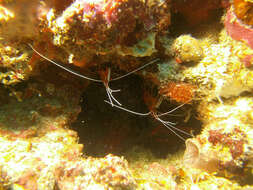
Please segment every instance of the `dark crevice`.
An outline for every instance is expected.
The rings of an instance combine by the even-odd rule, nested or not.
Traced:
[[[104,100],[108,98],[106,94],[105,89],[102,84],[91,83],[86,89],[82,97],[82,110],[77,120],[72,126],[74,130],[78,132],[80,140],[80,143],[84,144],[84,150],[86,155],[98,157],[102,157],[109,153],[121,156],[133,147],[136,146],[140,146],[151,151],[157,158],[164,158],[168,155],[166,154],[175,152],[184,146],[184,142],[166,128],[159,122],[154,119],[151,115],[147,116],[137,116],[127,112],[118,109],[104,102]],[[123,107],[139,112],[144,113],[149,111],[143,100],[144,88],[143,81],[139,76],[133,75],[118,81],[111,82],[110,86],[113,89],[121,89],[121,91],[113,94],[122,103]],[[186,111],[190,109],[191,105],[185,105],[174,113],[181,116],[171,117],[173,116],[168,116],[163,119],[178,123],[177,126],[178,127],[189,132],[193,129],[200,129],[200,122],[193,117],[186,123],[183,122]],[[171,105],[168,101],[164,101],[159,108],[159,111],[164,112],[174,108],[178,105]],[[178,133],[185,138],[188,136]]]
[[[200,23],[199,23],[196,25],[190,25],[184,17],[183,15],[177,12],[172,12],[171,18],[172,22],[170,26],[169,31],[170,37],[172,37],[174,38],[183,34],[191,34],[191,35],[195,36],[195,35],[207,30],[209,28],[215,26],[216,30],[219,31],[223,29],[223,23],[220,22],[221,18],[224,13],[224,9],[223,8],[219,8],[221,9],[212,10],[210,14],[211,15],[209,19],[208,20],[204,20],[204,22]],[[203,29],[204,27],[204,31]]]

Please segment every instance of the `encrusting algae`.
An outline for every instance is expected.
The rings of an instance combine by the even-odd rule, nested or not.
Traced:
[[[77,0],[63,0],[9,1],[0,1],[0,189],[29,190],[109,189],[114,190],[213,189],[252,189],[253,165],[253,54],[252,1],[244,0],[187,1],[181,0],[176,1],[106,0],[91,1]]]

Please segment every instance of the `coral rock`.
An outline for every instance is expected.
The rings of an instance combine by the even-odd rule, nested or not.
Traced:
[[[100,48],[103,52],[107,49],[110,51],[114,44],[122,44],[127,36],[134,31],[137,25],[137,22],[142,22],[143,24],[143,19],[149,17],[145,11],[144,5],[141,1],[133,0],[129,1],[125,0],[114,0],[106,1],[102,0],[96,1],[89,1],[77,0],[67,8],[60,16],[55,19],[53,15],[49,16],[50,14],[54,14],[51,10],[48,16],[48,22],[51,30],[54,36],[54,44],[59,46],[65,43],[69,42],[73,42],[77,45],[80,44],[85,45],[92,49],[96,48],[97,52]],[[101,49],[103,46],[103,50]]]
[[[104,158],[98,159],[93,158],[89,158],[85,160],[76,161],[67,163],[64,169],[60,172],[61,176],[58,176],[59,180],[58,184],[60,189],[65,190],[75,187],[75,188],[86,189],[91,189],[96,187],[99,189],[127,189],[131,190],[136,188],[136,184],[134,179],[131,174],[128,170],[128,166],[127,161],[123,159],[112,155],[108,155]]]
[[[172,50],[171,50],[175,57],[178,62],[197,62],[201,60],[203,56],[203,51],[201,45],[198,40],[189,35],[181,35],[175,40],[172,46]]]
[[[238,18],[244,23],[248,25],[253,26],[253,2],[249,0],[235,0],[233,1],[234,13],[236,14],[237,18]]]
[[[183,160],[184,160],[184,164],[188,167],[193,167],[197,168],[211,172],[217,171],[218,169],[218,160],[213,152],[210,155],[210,152],[207,153],[205,149],[201,146],[201,142],[200,144],[197,139],[189,139],[184,143],[186,144],[186,148]]]
[[[252,138],[253,140],[252,121],[251,115],[252,113],[252,98],[239,98],[227,104],[211,104],[207,106],[207,109],[203,109],[203,106],[200,106],[201,114],[202,119],[205,121],[204,129],[200,135],[193,139],[186,140],[186,149],[184,159],[186,165],[204,169],[205,168],[210,171],[214,171],[222,173],[224,176],[227,172],[233,175],[231,176],[242,175],[253,175],[248,173],[252,168],[253,151],[253,145]]]

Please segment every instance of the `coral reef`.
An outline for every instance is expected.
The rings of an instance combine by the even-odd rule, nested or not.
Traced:
[[[204,169],[207,171],[223,173],[221,175],[236,177],[243,175],[249,175],[252,177],[251,169],[252,171],[253,145],[252,126],[252,98],[239,98],[228,102],[225,104],[213,103],[206,106],[201,106],[200,116],[205,123],[201,134],[194,138],[186,141],[186,151],[184,157],[185,164],[194,167]]]
[[[81,158],[82,152],[82,145],[77,144],[77,135],[73,131],[61,129],[58,128],[44,134],[39,134],[39,138],[36,136],[23,139],[19,137],[11,140],[6,137],[1,137],[1,148],[0,152],[1,156],[1,167],[1,173],[4,174],[3,180],[6,184],[5,186],[15,189],[18,187],[21,189],[71,189],[69,188],[79,189],[135,189],[136,184],[134,179],[131,175],[130,171],[127,170],[127,162],[121,158],[110,155],[100,159],[90,158]]]
[[[205,96],[207,101],[218,98],[218,100],[222,101],[222,97],[227,98],[240,95],[241,93],[246,91],[250,92],[252,88],[252,83],[251,79],[252,71],[248,67],[247,57],[252,54],[252,50],[244,43],[235,41],[229,37],[223,29],[220,33],[219,42],[211,45],[203,39],[204,58],[200,60],[198,64],[194,66],[184,69],[183,71],[181,80],[189,82],[198,86],[196,90],[196,98]]]
[[[198,0],[155,0],[151,1],[135,0],[61,0],[9,1],[5,0],[0,2],[0,189],[62,190],[69,189],[130,189],[144,190],[157,189],[252,189],[253,153],[253,97],[253,41],[252,0],[210,0],[206,1]]]
[[[104,158],[100,159],[92,158],[88,158],[84,160],[77,161],[71,162],[66,163],[66,166],[59,169],[57,169],[61,171],[57,171],[60,175],[58,176],[59,180],[58,184],[60,189],[69,189],[74,187],[76,188],[85,189],[83,188],[90,189],[136,189],[136,183],[129,170],[128,171],[128,166],[127,161],[121,158],[114,156],[108,155]]]
[[[233,181],[228,180],[224,177],[218,176],[213,172],[207,172],[193,167],[188,163],[184,164],[181,156],[182,152],[180,152],[174,155],[170,155],[165,159],[154,159],[151,153],[147,152],[148,151],[138,149],[138,153],[134,153],[134,157],[132,161],[130,158],[130,163],[134,172],[139,189],[156,189],[160,190],[167,189],[202,189],[207,190],[211,188],[220,189],[243,189],[252,188],[252,186],[247,185],[243,186]],[[129,152],[130,156],[134,152],[136,152],[136,147],[131,151]]]
[[[1,39],[0,46],[0,57],[1,55],[0,63],[0,67],[1,71],[0,76],[1,83],[5,85],[10,85],[15,84],[27,79],[34,73],[33,68],[29,63],[29,58],[30,54],[25,46],[26,40],[31,39],[38,39],[39,35],[38,22],[35,16],[37,8],[39,1],[19,1],[14,3],[6,1],[2,3],[1,7],[0,16],[1,27],[0,30]]]
[[[1,59],[0,68],[3,69],[3,67],[6,71],[5,72],[1,72],[0,76],[0,80],[2,84],[7,85],[14,84],[26,79],[30,76],[32,69],[32,67],[28,64],[27,63],[28,59],[28,55],[27,53],[23,53],[16,49],[10,46],[5,46],[2,44],[0,44],[0,51]]]
[[[67,128],[71,122],[75,120],[80,111],[80,107],[78,105],[80,97],[80,92],[78,88],[72,89],[73,85],[66,85],[58,88],[56,84],[48,83],[32,82],[25,88],[18,90],[13,88],[13,93],[18,94],[19,102],[15,96],[7,103],[1,106],[0,113],[0,142],[1,146],[0,153],[1,157],[0,164],[3,188],[24,189],[64,189],[77,188],[81,189],[85,188],[90,189],[135,189],[136,183],[128,168],[127,161],[121,158],[112,155],[108,155],[104,158],[99,159],[83,157],[83,145],[78,144],[78,137],[76,132]]]
[[[60,47],[66,52],[65,58],[59,58],[64,62],[68,61],[75,64],[75,62],[84,61],[86,67],[91,66],[95,66],[99,64],[103,64],[103,61],[94,60],[97,55],[104,57],[104,61],[108,62],[112,61],[112,66],[119,63],[112,60],[114,55],[124,56],[129,55],[135,57],[151,56],[156,51],[154,46],[156,34],[155,27],[161,32],[166,29],[162,23],[169,26],[169,22],[163,22],[170,19],[169,4],[165,2],[162,7],[160,2],[154,2],[146,4],[142,1],[135,0],[127,1],[114,0],[110,1],[94,1],[89,2],[77,0],[64,10],[61,15],[52,9],[50,9],[42,22],[46,23],[43,29],[49,31],[48,35],[52,37],[53,44]]]

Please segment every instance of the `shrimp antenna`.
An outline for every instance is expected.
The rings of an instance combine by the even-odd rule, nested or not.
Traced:
[[[130,75],[136,72],[141,70],[146,67],[160,60],[158,57],[157,59],[155,59],[144,65],[126,74],[115,78],[111,79],[111,81],[115,81],[121,79]]]
[[[162,123],[163,125],[177,136],[182,140],[185,141],[186,139],[184,138],[175,131],[177,131],[189,136],[193,137],[192,135],[174,126],[177,124],[169,121],[165,121],[158,117],[158,115],[154,114],[154,118],[158,121]]]
[[[112,79],[110,78],[111,71],[109,67],[108,72],[106,78],[101,80],[88,77],[73,70],[54,61],[50,59],[43,55],[39,52],[30,44],[28,44],[31,49],[37,54],[41,57],[53,64],[70,73],[84,79],[95,82],[103,83],[106,89],[106,92],[110,101],[110,103],[112,107],[116,104],[113,103],[113,101],[120,106],[121,106],[120,102],[113,96],[113,92],[118,92],[121,90],[112,90],[109,86],[110,81],[115,81],[121,79],[138,71],[158,61],[160,59],[156,59],[134,70],[126,74],[116,78]]]
[[[185,141],[186,139],[184,138],[175,131],[177,131],[189,136],[193,137],[192,135],[174,126],[177,124],[169,121],[165,121],[160,118],[159,117],[159,116],[166,115],[178,109],[184,105],[187,103],[185,103],[181,105],[171,110],[170,111],[163,114],[159,114],[159,115],[152,111],[145,113],[136,112],[128,109],[121,106],[115,105],[114,106],[119,109],[135,115],[141,116],[145,116],[152,115],[154,118],[155,119],[160,122],[168,129],[178,137],[182,140]],[[111,104],[111,102],[104,100],[106,103]]]
[[[82,78],[95,82],[103,82],[102,80],[96,79],[91,78],[83,75],[75,71],[60,64],[55,62],[55,61],[52,60],[43,55],[35,49],[33,47],[31,44],[28,44],[34,52],[38,54],[41,57],[53,64],[72,74],[77,76],[81,78]]]
[[[98,79],[91,78],[79,73],[78,72],[66,67],[67,66],[64,66],[50,59],[43,55],[39,52],[30,44],[28,44],[31,49],[41,57],[53,64],[72,74],[77,76],[81,78],[82,78],[95,82],[99,82],[103,83],[103,81]],[[124,75],[111,79],[109,80],[111,81],[115,81],[121,79],[134,73],[160,60],[159,59],[158,57],[157,59],[153,60],[150,62],[130,72]]]
[[[170,115],[170,113],[171,113],[182,107],[186,104],[190,102],[191,100],[188,101],[182,104],[167,112],[160,114],[156,115],[158,116],[161,117],[159,116]]]

